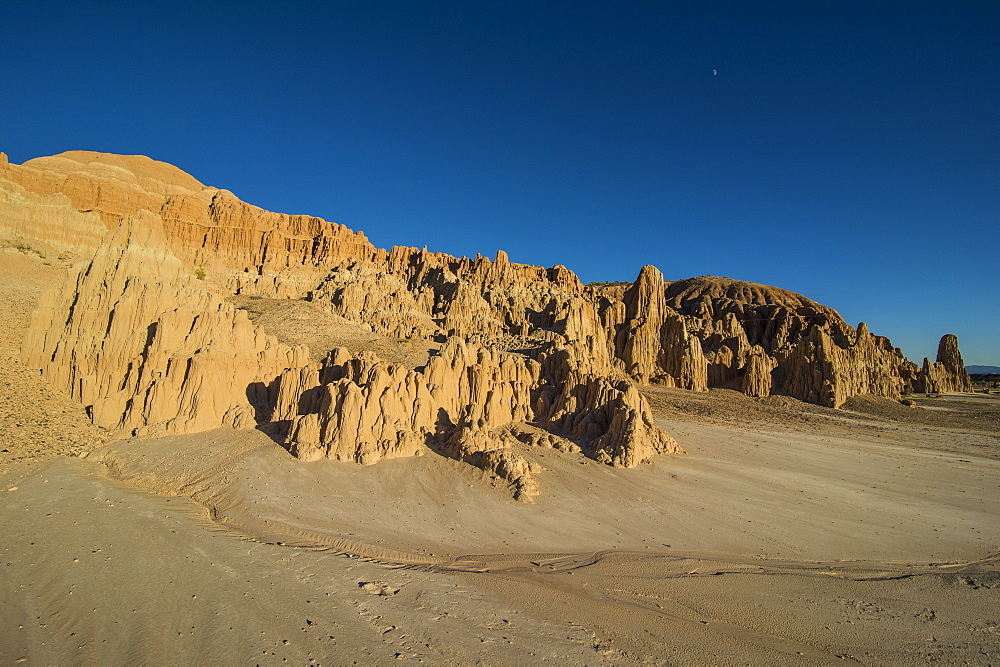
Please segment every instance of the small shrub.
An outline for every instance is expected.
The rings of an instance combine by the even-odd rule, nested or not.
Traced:
[[[44,259],[45,255],[40,251],[32,246],[28,242],[24,240],[22,235],[15,233],[13,239],[0,241],[0,247],[9,247],[25,254],[33,253],[39,257]]]
[[[199,280],[204,280],[206,276],[206,273],[203,267],[200,266],[196,268],[194,273],[195,277]]]

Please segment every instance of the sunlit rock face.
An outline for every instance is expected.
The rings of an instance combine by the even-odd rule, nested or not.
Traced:
[[[935,364],[931,364],[928,358],[924,358],[922,373],[917,383],[917,390],[927,392],[973,392],[972,382],[965,368],[965,365],[958,347],[958,338],[953,334],[946,334],[940,340]]]
[[[633,283],[585,286],[565,267],[544,268],[511,262],[504,252],[466,259],[409,247],[376,248],[360,233],[316,217],[269,212],[241,201],[230,192],[205,186],[176,167],[144,157],[74,151],[15,165],[0,157],[0,235],[70,254],[78,261],[59,290],[45,296],[36,312],[22,358],[86,406],[94,422],[130,434],[185,433],[225,426],[265,429],[303,460],[334,459],[367,464],[434,451],[475,465],[506,481],[522,501],[537,495],[536,468],[522,455],[525,447],[554,447],[627,468],[657,455],[682,451],[656,424],[636,385],[645,383],[697,391],[726,386],[756,397],[779,393],[835,408],[857,393],[896,397],[905,390],[964,391],[970,386],[954,336],[943,337],[937,363],[917,368],[884,338],[846,324],[835,311],[796,294],[767,286],[709,276],[667,283],[656,267],[644,266]],[[362,349],[336,348],[311,364],[308,349],[279,342],[225,300],[232,296],[307,299],[360,328],[391,339],[423,339],[441,347],[424,367],[403,368]]]

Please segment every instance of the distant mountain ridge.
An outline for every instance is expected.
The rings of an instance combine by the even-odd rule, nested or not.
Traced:
[[[966,367],[966,371],[970,374],[1000,374],[1000,366],[971,365]]]

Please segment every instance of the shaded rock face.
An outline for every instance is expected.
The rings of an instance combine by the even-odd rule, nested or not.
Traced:
[[[837,312],[795,293],[768,286],[716,277],[701,277],[665,284],[665,303],[681,315],[688,333],[699,340],[707,365],[707,386],[737,389],[751,396],[783,394],[828,407],[840,407],[851,396],[867,394],[898,398],[903,392],[919,390],[928,376],[936,371],[918,368],[885,338],[871,334],[863,322],[855,329],[846,323]],[[937,371],[947,387],[960,387],[961,358],[946,354],[951,362]]]
[[[265,428],[305,461],[323,458],[363,463],[435,452],[476,465],[510,486],[517,497],[529,501],[539,490],[526,448],[538,446],[579,453],[614,466],[632,467],[657,454],[681,450],[655,423],[635,384],[648,383],[697,391],[728,386],[754,397],[782,393],[835,408],[857,393],[897,396],[907,389],[960,390],[968,384],[954,336],[943,338],[937,362],[918,369],[885,339],[847,325],[835,311],[789,291],[711,276],[667,283],[655,266],[643,267],[634,283],[585,287],[566,267],[545,268],[514,263],[501,250],[493,257],[458,258],[417,248],[375,249],[362,233],[312,216],[272,213],[246,203],[228,191],[208,187],[173,166],[143,157],[75,151],[14,165],[0,159],[0,234],[28,239],[83,258],[59,291],[43,298],[23,350],[23,359],[87,406],[94,422],[129,433],[190,432],[222,426]],[[314,355],[264,334],[224,300],[233,295],[308,299],[334,314],[382,336],[427,340],[443,347],[424,367],[409,369],[342,348]]]

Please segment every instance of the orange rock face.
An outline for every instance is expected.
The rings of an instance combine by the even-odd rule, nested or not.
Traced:
[[[947,334],[941,338],[935,363],[931,364],[928,358],[924,359],[922,371],[917,383],[916,391],[931,392],[969,392],[973,391],[971,379],[967,372],[959,349],[957,335]]]
[[[917,368],[885,339],[847,325],[836,312],[789,291],[711,276],[667,283],[656,267],[644,267],[633,284],[585,287],[566,267],[545,268],[514,263],[501,251],[493,258],[463,258],[406,247],[376,249],[360,232],[311,216],[272,213],[243,202],[228,191],[205,186],[174,166],[142,157],[75,151],[14,165],[0,158],[0,235],[31,240],[84,258],[59,292],[47,295],[36,313],[22,357],[87,406],[95,422],[130,433],[189,432],[217,427],[264,428],[302,459],[328,458],[366,463],[435,451],[471,463],[507,482],[518,497],[528,501],[539,491],[523,447],[557,447],[617,466],[632,467],[657,454],[681,450],[656,424],[635,384],[648,383],[697,391],[727,386],[757,397],[779,392],[835,408],[857,393],[897,396],[904,390],[960,391],[969,386],[954,337],[943,338],[937,364]],[[309,363],[308,351],[267,336],[224,299],[235,294],[309,300],[379,335],[444,343],[424,367],[405,368],[364,352],[333,349],[320,363]]]
[[[494,259],[466,259],[409,248],[375,249],[363,235],[318,218],[271,213],[242,202],[226,191],[206,187],[177,169],[145,158],[74,152],[21,165],[0,164],[4,230],[47,244],[59,244],[88,259],[73,270],[60,290],[47,295],[34,315],[32,330],[40,334],[24,344],[23,359],[84,404],[95,423],[131,434],[184,433],[219,427],[266,428],[302,459],[330,458],[367,464],[434,450],[482,468],[510,485],[517,498],[530,501],[537,492],[533,465],[518,451],[527,446],[559,447],[618,466],[633,466],[655,454],[681,451],[654,423],[644,400],[625,374],[614,374],[606,338],[576,276],[561,266],[550,269],[511,263],[501,251]],[[224,301],[229,294],[308,297],[352,321],[386,335],[449,340],[437,356],[415,371],[381,361],[371,353],[332,349],[321,364],[309,364],[308,349],[285,345],[253,326],[244,313]]]
[[[272,380],[287,367],[306,364],[306,348],[290,348],[254,328],[245,315],[199,284],[168,250],[156,217],[145,211],[127,218],[105,237],[91,261],[76,269],[59,292],[47,294],[33,315],[31,330],[42,334],[26,339],[21,356],[27,364],[39,367],[50,381],[87,406],[94,423],[133,434],[194,432],[228,425],[237,428],[255,427],[257,410],[267,403],[255,398],[253,389]]]

